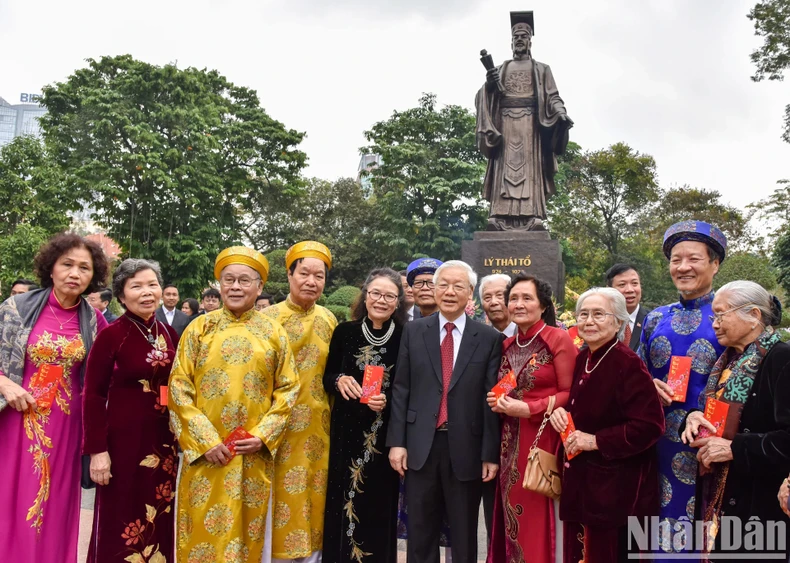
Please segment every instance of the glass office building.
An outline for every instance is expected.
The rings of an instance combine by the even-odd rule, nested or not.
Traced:
[[[0,96],[0,146],[10,143],[13,138],[20,135],[32,135],[37,137],[41,137],[41,129],[38,119],[46,113],[46,109],[35,103],[29,103],[11,104]]]

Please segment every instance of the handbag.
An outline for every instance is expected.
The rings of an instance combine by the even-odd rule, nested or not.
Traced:
[[[524,489],[532,491],[553,499],[559,499],[561,492],[561,481],[556,456],[536,446],[537,445],[555,405],[556,397],[551,396],[540,427],[529,452],[522,485]]]

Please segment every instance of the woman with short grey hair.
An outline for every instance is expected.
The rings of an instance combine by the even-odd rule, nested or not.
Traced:
[[[620,325],[617,331],[617,338],[622,341],[625,329],[630,319],[625,299],[621,293],[614,288],[606,287],[594,287],[583,293],[577,301],[576,308],[576,314],[578,319],[579,312],[584,308],[584,303],[588,297],[595,295],[600,295],[608,299],[610,303],[613,316],[616,321],[619,321]]]
[[[162,278],[158,263],[140,259],[126,259],[115,270],[112,284],[114,295],[126,309],[125,314],[100,334],[88,358],[83,399],[84,423],[83,453],[91,456],[90,477],[98,485],[92,535],[87,559],[88,563],[123,562],[136,557],[140,560],[154,560],[158,552],[162,561],[172,561],[174,556],[173,502],[178,464],[174,437],[169,428],[166,391],[179,337],[169,325],[156,320],[155,312],[162,296]]]
[[[681,440],[698,449],[696,457],[699,463],[695,498],[696,518],[713,523],[709,540],[717,552],[721,538],[716,533],[721,516],[736,517],[743,523],[756,516],[764,524],[771,522],[790,524],[790,520],[776,501],[776,495],[790,471],[790,345],[782,342],[773,327],[778,325],[781,318],[781,306],[778,300],[756,283],[749,281],[733,281],[718,290],[713,301],[711,321],[719,343],[726,348],[713,367],[697,409],[690,411],[680,429]],[[775,558],[785,561],[788,556],[787,546],[782,546],[782,550],[762,553],[747,551],[760,560]]]

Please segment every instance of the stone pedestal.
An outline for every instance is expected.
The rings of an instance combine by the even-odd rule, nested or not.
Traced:
[[[564,300],[565,274],[560,245],[557,240],[552,240],[546,231],[486,231],[484,232],[475,232],[473,240],[462,241],[462,260],[471,265],[480,277],[495,273],[507,274],[512,276],[522,271],[546,281],[551,285],[556,303],[562,305]]]

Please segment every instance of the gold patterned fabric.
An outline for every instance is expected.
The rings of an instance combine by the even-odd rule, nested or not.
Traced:
[[[253,309],[238,318],[224,308],[196,318],[183,333],[169,383],[169,405],[172,428],[184,452],[179,488],[179,505],[177,519],[177,560],[184,563],[243,562],[261,561],[268,504],[274,473],[274,457],[283,440],[290,413],[296,402],[299,384],[286,332],[281,326]],[[262,440],[265,447],[254,455],[238,455],[222,468],[206,462],[203,454],[218,444],[239,425]]]
[[[283,442],[275,459],[275,485],[273,503],[272,558],[293,559],[307,556],[322,549],[329,453],[329,433],[330,411],[322,380],[332,334],[338,322],[329,309],[316,305],[306,312],[289,299],[268,308],[262,312],[279,322],[286,331],[295,359],[300,382],[300,391],[291,415]]]

